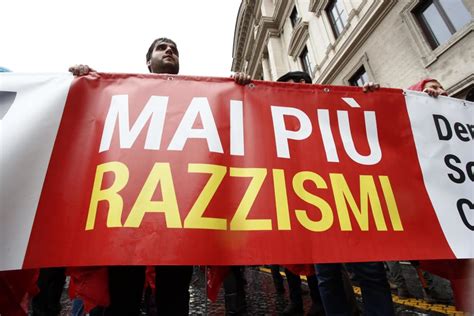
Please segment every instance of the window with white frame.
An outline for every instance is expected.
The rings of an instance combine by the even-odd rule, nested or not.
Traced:
[[[303,70],[303,71],[307,72],[311,77],[312,73],[312,64],[309,55],[307,47],[305,45],[300,55],[299,56]]]
[[[341,0],[330,0],[325,10],[327,13],[335,38],[338,38],[342,32],[348,21],[348,17]]]
[[[366,71],[364,66],[361,66],[348,80],[350,85],[353,86],[357,86],[362,87],[364,84],[369,82],[367,71]]]
[[[429,43],[432,49],[434,49],[448,41],[454,33],[455,33],[465,25],[471,21],[472,17],[470,13],[465,6],[462,0],[426,0],[420,2],[418,6],[412,11],[423,31],[425,37]]]
[[[290,15],[290,20],[293,27],[294,27],[298,24],[299,20],[299,17],[298,12],[296,6],[295,6],[292,11]]]

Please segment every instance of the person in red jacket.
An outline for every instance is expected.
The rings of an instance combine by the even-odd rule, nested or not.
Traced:
[[[448,279],[451,283],[456,307],[461,310],[473,313],[474,311],[474,260],[470,259],[462,260],[463,259],[454,260],[427,260],[419,261],[419,266],[423,271],[427,271]],[[438,97],[439,95],[448,96],[446,91],[438,80],[433,78],[426,78],[411,86],[407,90],[421,91],[426,93],[433,97]],[[427,273],[421,273],[422,276]],[[419,280],[423,283],[423,279]]]
[[[424,92],[433,97],[438,97],[439,95],[448,96],[447,92],[446,91],[438,80],[431,78],[426,78],[407,88],[409,89],[407,90],[420,91]]]

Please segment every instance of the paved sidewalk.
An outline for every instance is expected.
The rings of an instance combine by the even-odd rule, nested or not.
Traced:
[[[280,315],[288,303],[288,288],[286,280],[285,283],[285,294],[277,294],[274,287],[272,277],[268,270],[260,267],[247,267],[245,271],[246,285],[247,315]],[[435,277],[435,288],[437,295],[445,300],[449,304],[429,304],[422,300],[422,292],[421,287],[416,277],[416,270],[410,265],[402,265],[402,271],[407,281],[411,294],[416,297],[412,299],[401,299],[393,294],[393,300],[395,304],[396,314],[400,316],[419,315],[469,315],[464,313],[456,311],[452,303],[452,293],[449,287],[449,282],[443,279]],[[191,286],[190,315],[225,315],[224,294],[222,288],[219,294],[216,302],[211,302],[206,299],[204,274],[197,269],[195,269]],[[67,295],[67,291],[63,292],[63,309],[60,316],[70,316],[71,304]],[[302,285],[304,294],[303,298],[305,311],[308,311],[311,305],[311,301],[307,285],[304,281]],[[362,309],[360,290],[357,286],[353,288],[358,302],[359,308]],[[154,313],[150,313],[149,316],[154,316]],[[142,311],[142,315],[148,314]]]

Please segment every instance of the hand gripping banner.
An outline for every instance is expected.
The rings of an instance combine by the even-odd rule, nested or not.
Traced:
[[[473,172],[474,104],[445,97],[432,98],[420,93],[389,89],[364,94],[360,88],[257,81],[247,86],[236,85],[232,79],[157,75],[102,74],[76,78],[66,74],[9,74],[0,75],[1,150],[0,171],[0,270],[54,266],[131,265],[179,264],[184,265],[251,265],[269,263],[283,264],[391,260],[473,258],[474,201]]]

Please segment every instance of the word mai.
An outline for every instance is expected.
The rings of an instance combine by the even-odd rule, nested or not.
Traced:
[[[128,95],[113,95],[104,125],[99,152],[104,152],[110,149],[115,128],[118,124],[119,148],[131,148],[149,121],[144,147],[147,150],[160,150],[168,103],[168,96],[151,96],[132,126],[130,127]],[[206,140],[209,152],[224,153],[224,151],[219,133],[208,99],[204,97],[194,97],[187,108],[167,147],[167,151],[182,151],[186,143],[192,139]],[[273,124],[274,141],[278,158],[291,158],[289,146],[289,141],[299,141],[307,138],[313,133],[313,127],[310,119],[306,113],[294,107],[276,106],[271,105],[271,117]],[[381,161],[382,155],[378,137],[375,111],[364,111],[366,134],[370,152],[366,155],[361,154],[356,150],[350,127],[348,111],[337,110],[337,116],[338,124],[344,150],[353,161],[363,165],[374,165]],[[239,156],[244,156],[245,152],[244,135],[244,119],[243,102],[238,100],[230,100],[229,123],[229,132],[230,155]],[[318,109],[316,113],[324,151],[328,162],[339,162],[340,149],[336,148],[329,115],[329,109]],[[299,130],[289,130],[285,125],[285,117],[291,117],[299,121]],[[193,127],[198,120],[202,123],[202,129]]]

